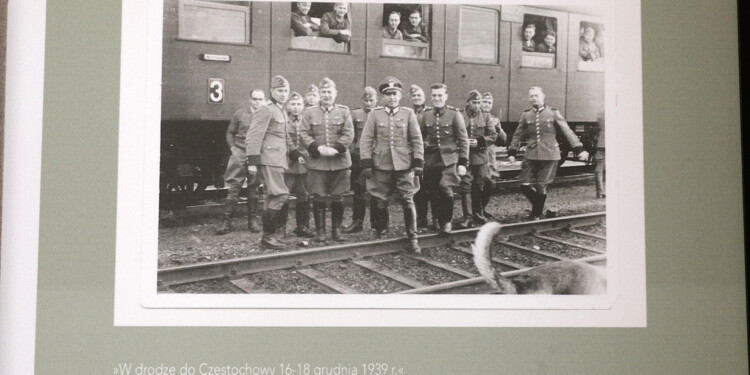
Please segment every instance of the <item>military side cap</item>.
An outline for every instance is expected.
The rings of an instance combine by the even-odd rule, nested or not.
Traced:
[[[556,38],[556,33],[553,31],[548,31],[547,33],[546,31],[545,37],[547,36],[551,36]]]
[[[400,80],[394,77],[390,76],[386,77],[379,87],[380,93],[384,93],[389,90],[393,90],[400,91],[402,90],[402,84]]]
[[[417,92],[424,92],[422,88],[419,86],[415,84],[412,84],[410,87],[410,94],[412,94],[412,95]]]
[[[318,93],[319,89],[315,84],[310,84],[312,85],[309,85],[305,94],[312,93]]]
[[[480,100],[482,95],[481,94],[478,90],[473,90],[468,93],[467,102],[469,101],[476,100]]]
[[[362,98],[364,99],[375,98],[377,97],[377,93],[375,89],[369,86],[367,87],[365,87],[364,90]]]
[[[336,88],[336,85],[334,81],[327,77],[324,77],[319,84],[319,88],[322,89]]]
[[[271,89],[275,89],[285,87],[289,87],[289,83],[287,79],[280,75],[274,76],[271,82]]]
[[[292,92],[289,96],[288,101],[297,100],[303,100],[302,95],[297,92]]]
[[[484,92],[486,93],[482,94],[482,98],[486,98],[492,100],[494,100],[492,94],[489,92]]]

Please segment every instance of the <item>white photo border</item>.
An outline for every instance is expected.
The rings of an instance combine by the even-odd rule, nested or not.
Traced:
[[[640,5],[638,1],[556,1],[553,6],[605,6],[605,22],[614,33],[607,33],[608,56],[605,79],[605,102],[608,139],[607,256],[608,294],[599,296],[416,295],[311,295],[255,294],[251,295],[185,294],[157,293],[159,132],[161,117],[162,1],[128,0],[123,2],[118,193],[114,324],[119,326],[485,326],[642,327],[646,325],[646,307],[642,123],[642,103],[640,25]],[[551,2],[473,1],[469,3],[542,6]],[[615,50],[629,51],[619,56]]]

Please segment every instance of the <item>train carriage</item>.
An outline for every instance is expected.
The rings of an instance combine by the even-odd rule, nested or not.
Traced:
[[[201,185],[221,185],[228,152],[223,136],[233,112],[246,105],[251,89],[268,89],[272,75],[281,74],[289,79],[292,90],[299,91],[327,76],[337,82],[339,94],[337,101],[352,108],[358,107],[363,86],[376,86],[385,75],[397,75],[406,85],[416,84],[426,89],[434,82],[445,82],[449,87],[449,105],[464,107],[466,94],[473,89],[492,93],[495,99],[494,111],[500,118],[504,129],[511,135],[523,110],[527,109],[526,90],[531,86],[543,86],[547,95],[547,103],[559,109],[585,144],[598,115],[604,108],[604,61],[585,61],[580,52],[584,33],[590,28],[603,35],[604,22],[596,15],[575,7],[541,7],[497,5],[349,3],[352,37],[349,43],[338,43],[321,35],[295,36],[290,27],[291,15],[297,3],[224,1],[164,0],[162,91],[162,172],[168,176],[182,164],[196,167],[195,177]],[[429,36],[429,42],[385,39],[381,33],[390,12],[400,12],[402,22],[408,22],[409,13],[418,10]],[[524,51],[524,29],[530,24],[535,24],[537,43],[543,43],[543,35],[556,34],[555,52]],[[334,3],[314,3],[309,14],[316,19],[333,8]]]

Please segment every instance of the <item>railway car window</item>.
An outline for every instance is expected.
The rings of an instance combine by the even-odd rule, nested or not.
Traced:
[[[382,55],[409,58],[428,59],[430,56],[432,5],[412,4],[383,4],[382,37]]]
[[[459,61],[496,64],[498,60],[498,12],[492,9],[488,9],[473,7],[463,6],[460,8],[459,23]]]
[[[190,0],[180,0],[178,15],[178,38],[185,40],[204,41],[208,42],[249,45],[251,40],[250,2],[237,1],[220,3]]]
[[[345,3],[295,2],[291,4],[291,48],[297,49],[345,53],[349,51],[349,46],[351,38],[351,22],[349,5]]]
[[[556,68],[557,44],[557,19],[553,17],[549,17],[529,14],[524,14],[524,22],[521,29],[522,47],[522,58],[521,65],[525,67],[548,68]]]
[[[578,71],[591,71],[604,72],[604,67],[605,48],[604,43],[604,25],[596,23],[581,21],[579,27],[579,50]]]

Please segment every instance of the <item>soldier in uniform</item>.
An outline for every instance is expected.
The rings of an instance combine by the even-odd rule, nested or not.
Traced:
[[[316,106],[318,105],[320,100],[319,93],[319,87],[314,84],[309,85],[305,94],[304,103],[305,108]]]
[[[284,104],[287,100],[289,93],[289,83],[283,76],[277,75],[271,80],[271,103],[261,107],[256,111],[246,135],[246,148],[248,169],[250,173],[258,173],[262,175],[265,186],[264,192],[265,208],[263,215],[263,231],[262,244],[267,247],[275,249],[281,249],[287,244],[275,234],[280,223],[281,210],[289,195],[289,191],[284,181],[284,170],[288,168],[288,149],[291,142],[287,133],[287,115],[284,109]]]
[[[466,127],[462,116],[457,109],[446,105],[448,97],[446,84],[436,83],[431,86],[431,99],[434,107],[426,111],[420,122],[421,133],[423,137],[425,164],[424,176],[419,194],[424,194],[431,202],[433,217],[437,218],[439,230],[444,233],[450,232],[453,213],[453,188],[459,184],[461,176],[466,175],[469,155],[469,142]]]
[[[419,122],[424,112],[430,110],[431,108],[430,106],[426,106],[425,103],[426,100],[425,93],[422,88],[414,84],[410,86],[410,97],[412,105],[414,111],[417,116]]]
[[[484,210],[490,199],[493,189],[489,165],[490,159],[487,152],[487,147],[495,142],[497,134],[493,126],[489,125],[489,118],[480,111],[481,95],[478,90],[472,90],[467,96],[467,105],[463,112],[464,121],[467,129],[470,150],[469,157],[469,172],[461,178],[460,188],[463,216],[459,226],[466,228],[475,224],[482,225],[488,220],[484,215]],[[469,215],[469,205],[471,205],[471,211],[473,215]]]
[[[260,179],[257,174],[248,174],[246,160],[246,148],[245,137],[255,112],[265,102],[265,95],[262,89],[253,89],[251,93],[248,107],[237,110],[233,115],[226,133],[226,141],[230,148],[231,153],[225,174],[225,181],[229,189],[226,200],[226,206],[221,227],[215,231],[215,235],[222,235],[232,231],[232,216],[238,202],[241,189],[246,179],[248,180],[248,209],[247,213],[248,223],[248,230],[256,233],[260,231],[256,220],[258,199],[257,195]]]
[[[291,27],[294,31],[294,36],[311,36],[320,29],[319,25],[311,21],[311,18],[308,13],[311,8],[311,2],[297,2],[297,10],[291,13]]]
[[[481,111],[489,118],[489,124],[494,127],[497,133],[497,137],[494,144],[488,146],[487,148],[489,159],[490,157],[489,163],[492,177],[499,177],[498,162],[496,158],[496,147],[506,145],[507,137],[501,126],[500,119],[492,114],[491,111],[493,107],[494,101],[492,94],[489,92],[485,92],[482,96],[480,107]],[[485,217],[488,214],[485,209]]]
[[[431,201],[424,188],[420,188],[420,190],[415,194],[414,198],[417,214],[417,227],[420,232],[427,230],[428,225],[427,216],[429,202]],[[410,87],[410,97],[413,109],[417,117],[418,124],[421,120],[425,111],[429,111],[431,107],[425,105],[425,94],[422,88],[417,85],[413,84]],[[433,224],[438,231],[441,228],[437,222],[436,207],[432,206],[433,218]],[[420,182],[420,186],[424,186],[424,184]]]
[[[284,174],[284,181],[291,194],[297,198],[295,213],[295,219],[296,225],[295,234],[300,237],[315,237],[309,228],[309,215],[310,207],[308,199],[307,180],[307,170],[306,165],[309,155],[301,139],[299,131],[302,113],[304,109],[303,100],[302,96],[296,92],[292,92],[289,96],[286,106],[288,116],[288,120],[287,132],[293,146],[289,152],[289,167]],[[289,203],[288,200],[282,207],[280,215],[279,237],[285,237],[286,233],[286,223],[288,215]]]
[[[363,223],[366,211],[366,199],[367,191],[365,178],[362,175],[362,169],[360,165],[360,152],[359,141],[368,116],[371,110],[377,106],[378,96],[374,88],[370,87],[365,87],[362,99],[363,107],[356,109],[351,112],[355,135],[352,143],[350,149],[352,159],[351,176],[350,182],[353,193],[352,218],[352,223],[342,229],[342,233],[353,233],[363,231]]]
[[[360,144],[361,165],[367,181],[367,188],[371,198],[371,218],[376,219],[372,224],[379,239],[388,228],[388,196],[393,194],[403,208],[406,233],[409,240],[409,249],[414,252],[421,252],[417,238],[416,210],[414,205],[413,196],[419,189],[419,176],[423,171],[424,163],[422,138],[416,116],[411,108],[400,107],[402,84],[396,77],[387,77],[379,88],[385,99],[385,107],[377,107],[371,111],[362,133]]]
[[[538,220],[544,217],[544,207],[547,196],[547,185],[554,179],[558,162],[561,158],[560,150],[556,138],[558,132],[562,134],[576,154],[579,159],[584,160],[588,159],[588,153],[583,150],[582,144],[570,128],[566,121],[557,109],[545,105],[545,96],[541,87],[531,87],[529,91],[529,98],[532,108],[523,112],[517,128],[513,136],[508,152],[510,161],[514,161],[519,147],[523,139],[528,141],[522,164],[522,172],[520,178],[522,183],[520,189],[532,205],[531,220]]]
[[[331,238],[335,241],[341,241],[339,232],[343,217],[343,194],[350,189],[350,168],[352,164],[349,148],[354,138],[354,131],[350,109],[344,105],[334,104],[337,95],[336,84],[329,78],[324,78],[319,85],[321,100],[319,106],[311,107],[305,110],[300,126],[299,134],[310,155],[308,163],[308,187],[313,199],[313,209],[318,241],[322,242],[326,241],[326,196],[331,200]]]

